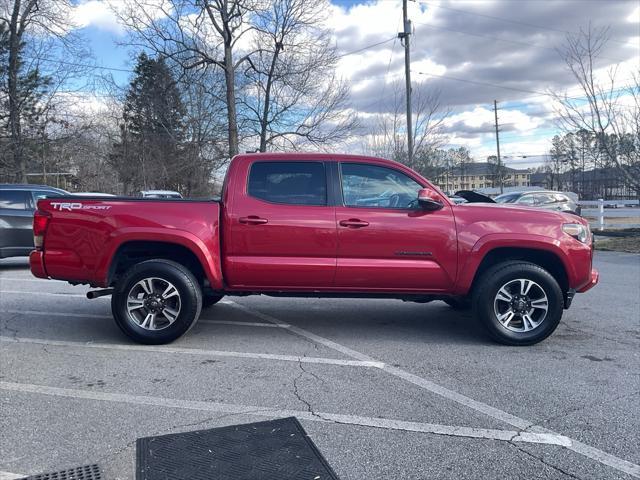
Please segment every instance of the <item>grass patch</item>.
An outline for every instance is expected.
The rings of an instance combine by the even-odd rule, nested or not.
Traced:
[[[596,239],[595,245],[595,249],[601,251],[614,251],[632,253],[640,253],[640,236],[628,236],[626,237],[614,237],[603,239]]]

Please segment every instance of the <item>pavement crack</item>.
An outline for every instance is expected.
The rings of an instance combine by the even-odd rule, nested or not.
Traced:
[[[315,412],[311,404],[301,395],[298,387],[298,383],[305,374],[309,374],[316,378],[319,378],[310,372],[308,372],[303,368],[301,357],[298,360],[298,365],[300,372],[297,377],[293,378],[293,392],[296,399],[305,405],[308,412],[312,415],[316,417],[325,421],[331,421],[324,418]]]
[[[545,460],[541,457],[534,454],[528,451],[515,443],[514,439],[523,432],[518,432],[510,439],[506,442],[521,452],[536,460],[546,466],[567,477],[577,480],[581,480],[579,477],[565,470],[560,467],[549,462]]]
[[[602,404],[604,402],[600,401],[598,402],[594,402],[584,405],[570,409],[565,410],[560,413],[543,419],[539,424],[548,424],[553,421],[559,418],[565,417],[590,408],[595,407]],[[607,404],[638,395],[640,394],[640,390],[629,393],[622,394],[612,398],[606,400]]]

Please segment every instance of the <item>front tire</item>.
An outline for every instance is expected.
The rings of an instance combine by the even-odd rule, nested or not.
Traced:
[[[114,290],[111,303],[113,316],[120,329],[131,339],[141,344],[163,344],[172,342],[186,333],[197,322],[202,306],[202,294],[200,286],[191,271],[179,263],[162,259],[156,259],[139,263],[130,268],[119,281]]]
[[[542,341],[554,332],[561,319],[564,305],[562,291],[557,281],[548,271],[537,265],[522,261],[509,261],[491,267],[479,278],[473,296],[473,305],[476,316],[493,339],[500,343],[515,346],[532,345]]]

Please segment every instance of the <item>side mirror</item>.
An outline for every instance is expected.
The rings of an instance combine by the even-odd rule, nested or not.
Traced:
[[[443,208],[444,204],[440,200],[439,196],[432,190],[427,188],[423,188],[418,191],[418,202],[420,206],[423,210],[431,211],[435,211]]]

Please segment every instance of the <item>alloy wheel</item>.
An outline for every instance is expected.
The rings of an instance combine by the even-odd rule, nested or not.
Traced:
[[[498,321],[508,330],[520,333],[529,332],[539,327],[546,318],[549,306],[549,302],[545,290],[537,283],[529,279],[520,278],[505,283],[498,291],[494,300],[494,312]]]
[[[172,283],[164,279],[155,277],[149,277],[141,280],[134,284],[127,296],[127,312],[130,319],[141,328],[155,331],[164,329],[173,324],[180,314],[181,304],[180,293]]]

